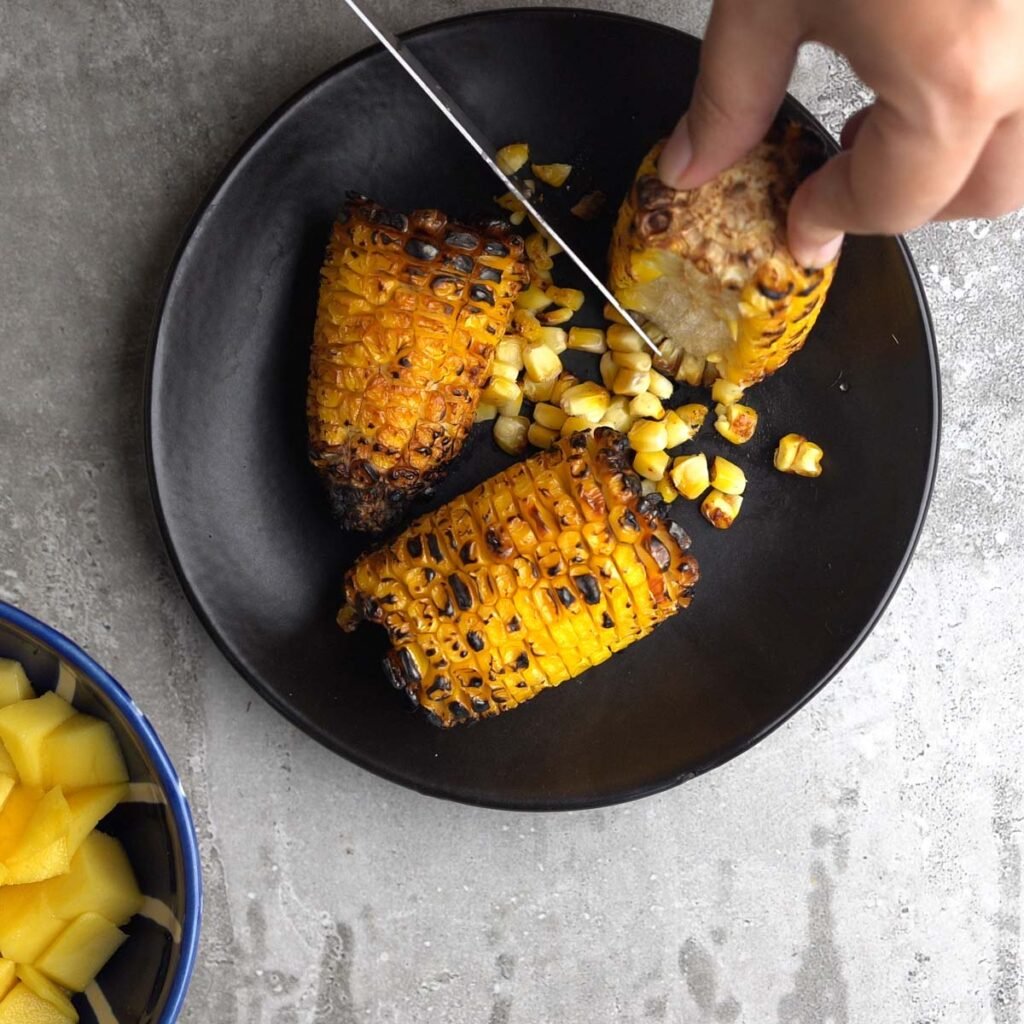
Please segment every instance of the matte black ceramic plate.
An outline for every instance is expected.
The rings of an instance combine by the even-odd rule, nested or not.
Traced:
[[[327,73],[273,116],[232,163],[195,219],[169,280],[152,353],[148,422],[153,491],[167,542],[195,609],[225,653],[260,693],[311,735],[370,770],[435,795],[504,807],[565,808],[622,801],[676,784],[745,750],[796,710],[838,670],[875,623],[906,566],[927,505],[937,450],[938,398],[936,356],[922,292],[904,246],[893,240],[851,240],[827,304],[805,352],[750,397],[762,416],[758,435],[738,455],[707,427],[700,448],[739,457],[749,476],[748,496],[736,527],[720,534],[703,523],[691,503],[676,502],[675,514],[691,534],[703,575],[693,607],[608,663],[496,720],[443,733],[409,710],[380,674],[383,635],[369,626],[349,636],[335,628],[341,576],[366,541],[337,529],[306,457],[304,392],[320,265],[328,232],[348,188],[400,209],[433,206],[463,218],[490,211],[496,182],[386,55],[372,50]],[[483,14],[428,27],[411,36],[417,53],[498,142],[528,139],[540,160],[573,162],[575,183],[600,186],[612,199],[606,218],[579,228],[577,241],[595,262],[603,260],[612,214],[646,148],[669,129],[686,102],[697,61],[697,40],[652,24],[605,14],[547,10]],[[801,431],[824,446],[827,469],[818,481],[783,476],[771,468],[771,451],[781,433]],[[422,512],[481,481],[508,463],[479,425],[470,450]],[[600,324],[600,305],[594,301],[578,322]],[[562,260],[559,279],[576,280]]]

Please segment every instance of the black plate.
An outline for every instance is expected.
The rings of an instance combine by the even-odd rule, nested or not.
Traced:
[[[763,426],[744,450],[729,448],[707,427],[699,447],[737,457],[749,472],[748,498],[735,528],[720,534],[703,523],[690,502],[672,506],[694,540],[703,575],[693,607],[608,663],[495,721],[443,733],[409,711],[378,670],[384,637],[371,627],[345,636],[334,625],[342,574],[365,542],[336,528],[305,454],[304,391],[319,268],[329,228],[349,188],[401,209],[432,205],[462,217],[490,211],[496,182],[385,54],[374,49],[328,72],[271,118],[232,163],[195,218],[169,279],[153,346],[149,386],[148,435],[153,492],[165,537],[186,591],[219,646],[262,696],[317,739],[373,772],[434,795],[501,807],[570,808],[628,800],[684,781],[751,746],[794,712],[839,669],[877,621],[908,562],[930,496],[938,439],[938,381],[935,349],[922,291],[904,245],[894,240],[852,240],[846,248],[832,293],[806,350],[781,374],[751,394]],[[414,49],[498,142],[528,139],[537,158],[574,162],[576,183],[597,182],[613,199],[605,219],[580,228],[578,242],[595,262],[602,261],[612,213],[646,147],[669,129],[686,102],[697,60],[697,39],[643,21],[580,11],[527,10],[484,14],[437,24],[413,33]],[[784,476],[770,468],[773,443],[789,430],[802,432],[824,445],[827,470],[817,481]],[[479,425],[471,448],[424,511],[493,474],[508,462]],[[579,322],[601,324],[596,301]],[[575,279],[560,259],[559,280]]]

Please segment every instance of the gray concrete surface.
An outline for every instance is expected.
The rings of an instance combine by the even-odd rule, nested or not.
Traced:
[[[335,0],[95,0],[91,3],[0,1],[0,594],[76,636],[130,687],[169,743],[195,805],[206,871],[207,907],[202,954],[184,1018],[188,1024],[355,1022],[523,1024],[641,1021],[806,1024],[1013,1024],[1020,1021],[1022,727],[1019,582],[1024,572],[1020,326],[1024,316],[1024,218],[931,227],[912,237],[940,333],[945,393],[945,444],[935,504],[915,563],[881,625],[841,677],[796,718],[748,755],[683,788],[627,807],[561,816],[505,814],[442,804],[382,782],[321,749],[266,707],[224,663],[190,611],[164,558],[151,515],[137,425],[148,324],[176,237],[220,166],[258,122],[297,86],[367,41]],[[793,91],[835,130],[865,95],[841,62],[813,48],[802,56]],[[700,31],[706,3],[588,1]],[[376,3],[399,28],[495,3],[429,1]]]

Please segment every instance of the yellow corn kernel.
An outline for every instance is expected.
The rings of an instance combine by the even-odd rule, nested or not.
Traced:
[[[585,297],[584,293],[580,289],[570,288],[553,287],[548,289],[548,294],[554,304],[564,307],[574,312],[579,310],[584,303]],[[550,252],[550,242],[547,250]]]
[[[563,163],[541,164],[534,163],[530,165],[533,174],[543,182],[553,187],[559,187],[563,185],[572,171],[572,165]]]
[[[560,429],[566,418],[566,413],[559,407],[545,401],[536,405],[533,412],[535,422],[546,428],[556,431]]]
[[[495,441],[501,449],[510,455],[520,455],[526,450],[530,423],[526,417],[519,416],[513,417],[499,416],[495,421],[493,432]]]
[[[781,438],[774,454],[774,467],[781,472],[790,472],[801,444],[806,440],[802,435],[791,433]]]
[[[495,405],[482,402],[478,404],[474,422],[482,422],[492,420],[497,416],[497,409]]]
[[[726,494],[718,490],[712,489],[701,504],[701,513],[710,524],[718,529],[727,529],[731,527],[739,513],[743,502],[743,496]]]
[[[628,410],[628,400],[622,396],[616,396],[611,401],[608,408],[599,425],[606,426],[624,433],[628,432],[633,423],[633,418]]]
[[[535,341],[543,327],[535,315],[527,310],[523,309],[517,309],[513,315],[513,321],[520,332],[527,341]]]
[[[538,318],[541,323],[550,327],[556,327],[571,320],[574,314],[573,310],[565,307],[561,307],[539,313]]]
[[[522,396],[521,389],[516,382],[499,376],[493,376],[481,396],[481,401],[499,407]]]
[[[562,253],[564,249],[553,239],[547,236],[547,250],[549,255],[553,257]]]
[[[578,431],[591,429],[593,425],[590,421],[583,417],[579,416],[568,416],[560,429],[560,433],[562,437],[568,436]]]
[[[564,329],[554,326],[546,326],[541,328],[534,340],[545,345],[556,354],[560,354],[566,350],[567,346],[567,333]]]
[[[788,434],[781,439],[775,453],[774,460],[775,467],[780,471],[813,478],[821,475],[822,468],[820,464],[824,451],[816,444],[797,434]]]
[[[552,303],[543,289],[532,284],[516,297],[515,303],[516,307],[532,313],[536,313],[549,307]]]
[[[672,484],[669,477],[666,475],[657,483],[656,488],[658,493],[666,503],[671,503],[679,497],[679,493]]]
[[[521,202],[512,192],[506,192],[501,196],[495,198],[495,203],[507,211],[516,212],[525,212]]]
[[[492,364],[491,370],[493,376],[517,382],[520,372],[519,368],[499,360],[495,360]]]
[[[618,367],[641,372],[650,372],[652,367],[652,359],[648,353],[640,351],[612,351],[612,357]]]
[[[556,353],[544,343],[532,344],[523,351],[523,360],[527,376],[534,381],[553,380],[558,377],[562,369],[561,361]]]
[[[571,327],[568,334],[568,348],[598,354],[605,353],[607,349],[604,331],[596,328]]]
[[[616,308],[609,303],[605,303],[603,310],[603,315],[606,321],[616,324],[623,324],[625,323],[621,315]]]
[[[638,474],[646,479],[657,482],[663,478],[670,460],[668,455],[664,450],[648,452],[638,452],[634,458],[633,467]]]
[[[538,231],[527,237],[525,244],[526,252],[528,260],[539,269],[550,270],[553,266],[553,259],[548,255],[546,241],[543,235]]]
[[[552,282],[552,275],[550,270],[541,270],[528,261],[527,266],[528,275],[531,285],[543,288],[550,286]]]
[[[634,396],[646,393],[648,388],[650,377],[649,371],[635,371],[624,368],[619,368],[613,380],[612,389],[615,394]]]
[[[631,427],[628,434],[629,442],[634,451],[643,452],[663,451],[667,446],[667,432],[663,424],[654,420],[646,419],[638,419]]]
[[[801,446],[793,465],[792,472],[805,477],[817,477],[821,475],[822,469],[820,462],[824,451],[817,445],[810,442],[804,442]]]
[[[607,351],[602,354],[599,364],[599,372],[603,383],[605,387],[611,390],[616,376],[620,369],[614,361],[613,352]]]
[[[672,449],[692,439],[696,431],[683,421],[675,411],[667,410],[663,421],[667,434],[666,448]]]
[[[708,466],[706,456],[702,453],[675,458],[670,475],[673,485],[681,495],[690,500],[698,498],[710,485]]]
[[[726,405],[726,406],[735,404],[741,401],[744,393],[744,389],[738,385],[723,378],[717,378],[712,387],[712,398],[714,402]]]
[[[693,356],[685,352],[675,375],[677,381],[682,381],[693,386],[699,386],[702,382],[706,365],[706,361],[703,357]]]
[[[641,495],[646,496],[657,492],[657,483],[647,479],[641,479]]]
[[[503,362],[520,370],[523,368],[522,349],[522,340],[516,335],[507,336],[496,345],[494,355],[495,361]]]
[[[623,324],[613,323],[607,328],[606,335],[609,348],[614,351],[629,352],[639,352],[644,350],[644,343],[639,333],[628,326]]]
[[[709,408],[705,405],[697,403],[691,403],[679,407],[675,410],[677,414],[682,421],[693,429],[694,435],[698,432],[703,425],[709,412]]]
[[[501,147],[496,154],[496,162],[504,174],[511,175],[517,173],[527,162],[529,158],[529,147],[527,143],[515,143]]]
[[[525,210],[519,210],[511,213],[508,219],[513,226],[518,226],[522,224],[526,216]]]
[[[758,417],[757,411],[748,406],[735,404],[727,406],[719,405],[716,409],[717,417],[715,423],[715,428],[722,437],[734,444],[742,444],[748,442],[752,437],[756,429]]]
[[[522,382],[521,386],[526,399],[534,403],[547,402],[551,397],[555,384],[555,379],[544,381],[535,381],[527,377]]]
[[[497,405],[497,411],[499,416],[514,417],[519,416],[522,410],[524,398],[521,388],[515,397]]]
[[[562,396],[566,390],[577,385],[581,382],[577,376],[565,370],[557,379],[554,383],[552,393],[549,400],[554,404],[559,404]]]
[[[611,398],[606,389],[593,382],[587,381],[566,389],[560,397],[560,405],[563,411],[569,416],[580,416],[595,424],[600,421],[609,406]]]
[[[646,418],[656,420],[662,420],[666,414],[660,400],[648,391],[634,397],[630,403],[629,408],[630,414],[637,418]]]
[[[550,429],[534,421],[529,427],[527,434],[528,442],[535,447],[542,449],[550,448],[553,443],[560,437],[558,429]]]
[[[671,381],[656,370],[652,370],[649,387],[649,391],[658,398],[663,401],[670,399],[674,391],[674,387]]]
[[[713,461],[710,472],[710,482],[713,487],[726,494],[733,495],[742,495],[746,485],[746,478],[742,469],[730,461],[717,455]]]

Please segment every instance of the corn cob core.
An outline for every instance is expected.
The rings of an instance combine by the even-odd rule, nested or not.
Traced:
[[[715,365],[720,376],[746,387],[780,368],[803,345],[819,313],[834,273],[835,261],[821,270],[805,270],[796,263],[786,244],[785,223],[790,200],[799,183],[825,159],[821,141],[808,130],[792,123],[774,128],[769,137],[741,161],[698,189],[677,191],[659,181],[655,165],[663,143],[658,143],[647,155],[619,212],[610,251],[610,280],[617,297],[629,309],[644,316],[667,336],[659,369],[674,374],[685,352]]]
[[[347,528],[376,531],[392,523],[410,499],[436,481],[463,446],[489,373],[494,348],[505,332],[514,309],[514,299],[527,280],[521,239],[501,220],[471,228],[451,221],[437,210],[419,210],[408,216],[384,209],[365,197],[350,194],[342,219],[333,228],[322,273],[308,384],[307,413],[311,462],[325,478],[335,512]]]
[[[345,576],[345,602],[338,623],[348,631],[364,620],[384,625],[393,644],[384,661],[387,675],[437,725],[448,726],[499,714],[611,657],[689,603],[699,572],[685,532],[667,518],[667,506],[657,494],[642,497],[639,477],[629,468],[629,443],[622,433],[604,427],[572,434],[542,453],[513,466],[412,525],[389,545],[362,556]]]

